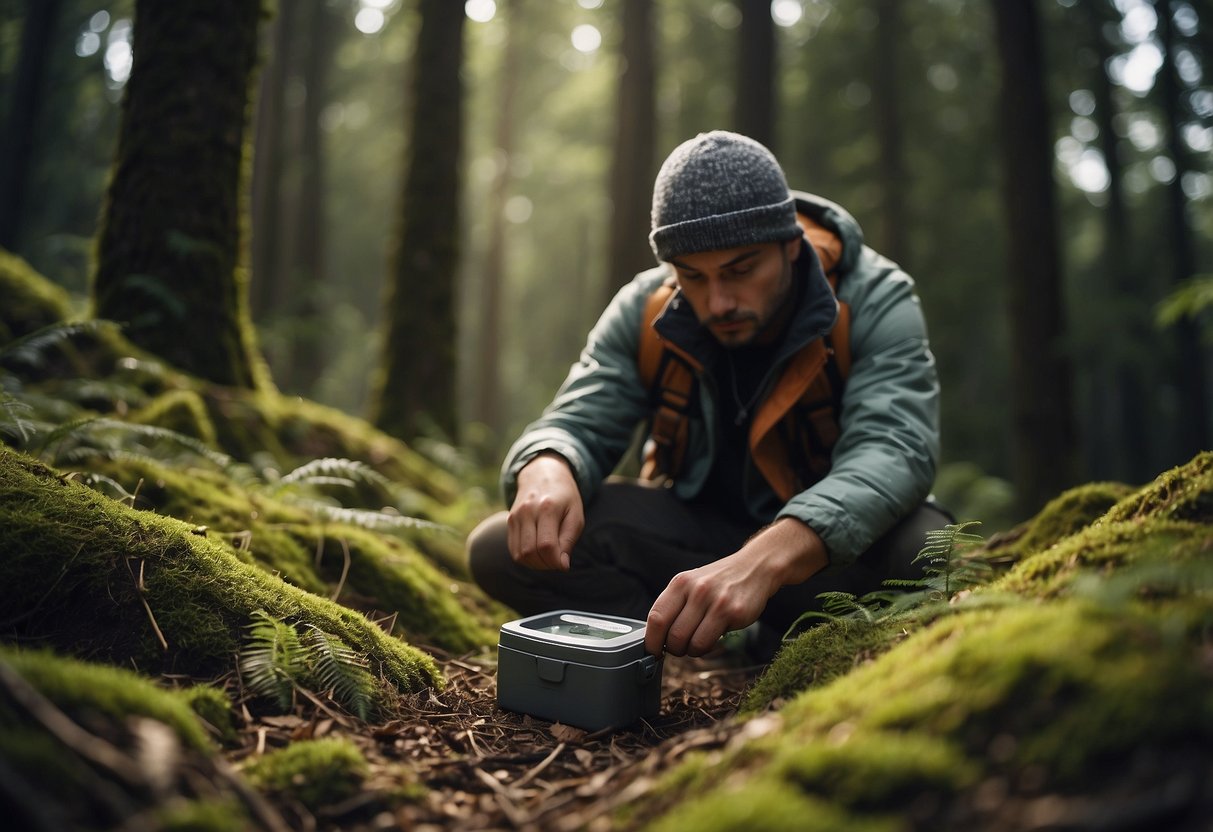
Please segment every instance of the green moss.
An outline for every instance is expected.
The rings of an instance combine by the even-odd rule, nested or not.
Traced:
[[[841,735],[835,742],[815,743],[783,750],[772,763],[771,775],[794,783],[804,790],[854,809],[878,810],[889,805],[905,805],[926,792],[951,793],[975,783],[978,767],[953,744],[936,737],[885,731]]]
[[[761,781],[747,784],[743,788],[736,785],[700,795],[646,828],[655,832],[682,832],[693,829],[699,832],[714,832],[718,830],[744,830],[752,832],[875,832],[908,829],[909,825],[894,818],[860,818],[828,802],[807,796],[794,787],[782,782]]]
[[[245,828],[249,825],[249,820],[243,806],[234,798],[219,800],[190,800],[172,801],[155,811],[158,828],[166,832],[227,832],[231,830]]]
[[[1118,502],[1134,491],[1129,485],[1113,482],[1098,482],[1087,484],[1068,490],[1048,503],[1037,515],[1006,536],[1003,542],[992,541],[988,551],[1000,562],[1016,562],[1029,555],[1042,551],[1096,521]]]
[[[362,754],[351,741],[341,738],[326,738],[321,740],[296,742],[280,750],[272,752],[248,764],[243,771],[252,784],[263,790],[294,797],[311,810],[346,799],[358,791],[369,769]]]
[[[1075,580],[1093,568],[1105,573],[1127,564],[1156,563],[1177,563],[1206,554],[1212,536],[1209,527],[1192,523],[1153,519],[1146,522],[1111,521],[1105,518],[1102,522],[1067,538],[1054,546],[1024,560],[987,588],[991,592],[1008,592],[1037,597],[1055,596],[1069,589]]]
[[[207,528],[207,535],[248,547],[239,553],[298,587],[326,596],[340,583],[344,601],[359,608],[397,614],[397,629],[410,637],[458,653],[491,644],[495,638],[494,611],[478,588],[442,573],[406,539],[340,523],[321,523],[303,509],[251,487],[245,488],[215,470],[174,468],[148,459],[126,458],[115,461],[95,461],[90,467],[116,479],[133,492],[139,482],[140,504]],[[348,572],[344,563],[347,550],[350,558]]]
[[[208,685],[194,685],[180,691],[180,696],[187,702],[194,714],[213,730],[220,742],[226,745],[234,742],[237,738],[233,717],[232,703],[223,691]]]
[[[1187,521],[1206,524],[1213,524],[1213,451],[1204,451],[1184,465],[1169,470],[1147,486],[1121,501],[1107,513],[1106,520],[1110,522],[1143,520],[1148,517]]]
[[[93,712],[119,721],[133,715],[143,716],[169,725],[186,745],[199,750],[209,750],[211,745],[186,696],[159,687],[147,679],[124,669],[88,663],[54,654],[44,650],[30,651],[0,647],[0,662],[9,667],[60,709],[72,716]]]
[[[752,713],[769,707],[781,700],[789,698],[808,688],[826,684],[892,647],[903,635],[903,624],[890,620],[871,624],[841,619],[824,622],[802,633],[782,648],[773,661],[746,694],[741,707],[742,713]]]
[[[298,589],[238,559],[229,545],[212,539],[192,525],[131,509],[64,478],[42,464],[0,446],[0,548],[6,555],[6,575],[17,590],[0,596],[0,620],[20,622],[14,628],[22,637],[43,639],[66,652],[98,658],[108,662],[206,676],[229,668],[243,631],[258,608],[280,619],[316,626],[335,635],[369,659],[372,669],[400,690],[412,691],[441,681],[432,658],[388,636],[360,614]]]
[[[195,391],[186,389],[169,391],[159,396],[134,413],[129,418],[132,422],[163,427],[199,440],[212,447],[217,446],[217,435],[201,396]]]
[[[67,292],[38,273],[23,259],[5,250],[0,248],[0,297],[5,301],[0,306],[0,344],[23,336],[41,328],[64,320],[70,315],[70,300]]]

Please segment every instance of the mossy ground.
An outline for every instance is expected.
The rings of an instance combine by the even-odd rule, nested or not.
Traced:
[[[810,631],[785,648],[751,694],[750,707],[758,709],[781,697],[792,699],[777,712],[756,716],[727,751],[686,765],[623,819],[626,826],[650,823],[656,828],[737,829],[727,819],[760,816],[765,800],[822,801],[833,814],[835,830],[866,829],[874,823],[900,829],[987,828],[1023,794],[1087,795],[1091,806],[1130,799],[1125,774],[1181,782],[1195,747],[1213,747],[1213,673],[1207,661],[1213,622],[1213,454],[1203,454],[1136,492],[1098,484],[1058,498],[1023,537],[1035,541],[1008,574],[910,625],[834,621]],[[1181,809],[1169,808],[1171,820],[1203,798],[1181,790]],[[767,828],[803,828],[793,817]],[[1174,762],[1142,766],[1145,758]],[[1002,797],[991,802],[991,783]]]
[[[157,819],[143,828],[172,829],[229,829],[250,827],[245,809],[230,785],[209,763],[215,747],[191,706],[200,700],[189,691],[167,690],[131,671],[88,663],[39,650],[28,650],[0,647],[0,760],[4,762],[8,828],[104,829],[136,822],[135,813],[145,812]],[[70,719],[69,728],[48,729],[46,720]]]
[[[244,769],[244,773],[253,784],[265,791],[295,798],[310,809],[347,799],[358,791],[368,771],[367,763],[360,750],[349,740],[338,738],[328,738],[313,741],[297,742],[251,761]]]
[[[0,446],[0,527],[3,531],[6,576],[16,590],[0,597],[0,619],[9,622],[9,638],[40,638],[66,652],[151,671],[163,670],[204,676],[229,668],[254,611],[260,609],[280,619],[316,626],[339,637],[371,660],[373,669],[402,691],[440,683],[434,660],[384,633],[360,614],[299,589],[237,558],[231,546],[212,538],[196,526],[133,509],[90,490],[29,458]]]

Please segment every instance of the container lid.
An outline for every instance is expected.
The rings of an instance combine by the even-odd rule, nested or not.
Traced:
[[[621,666],[642,658],[647,654],[644,648],[645,622],[617,616],[568,610],[558,610],[508,622],[501,627],[498,644],[517,650],[556,659],[603,667]]]

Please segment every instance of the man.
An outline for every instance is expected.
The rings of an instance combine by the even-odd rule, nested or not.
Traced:
[[[868,592],[890,578],[922,574],[912,563],[927,530],[943,526],[948,518],[923,503],[933,482],[938,451],[938,384],[921,311],[909,277],[863,244],[859,227],[844,210],[822,199],[790,192],[780,165],[764,146],[740,135],[716,130],[683,143],[664,162],[654,186],[650,243],[662,266],[642,273],[618,293],[599,320],[554,401],[514,444],[503,465],[503,488],[510,510],[488,519],[468,538],[471,573],[487,592],[525,614],[566,607],[646,619],[646,647],[652,654],[703,655],[727,632],[760,622],[767,633],[780,634],[825,591]],[[647,432],[645,482],[607,480],[643,423]]]

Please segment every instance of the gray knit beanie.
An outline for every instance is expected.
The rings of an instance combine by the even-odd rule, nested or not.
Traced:
[[[679,145],[664,162],[655,181],[652,206],[650,243],[658,261],[668,261],[681,255],[791,239],[800,235],[793,201],[782,169],[770,151],[756,140],[724,130],[701,134]]]

